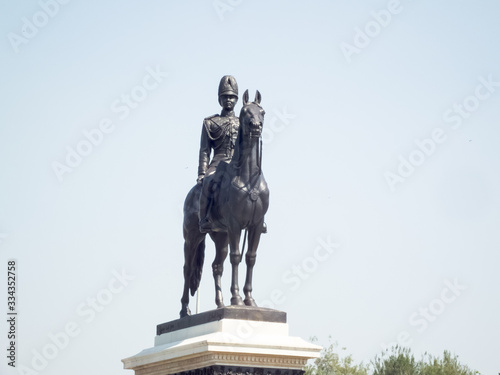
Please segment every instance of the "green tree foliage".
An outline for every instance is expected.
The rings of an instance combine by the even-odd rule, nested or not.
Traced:
[[[313,364],[307,366],[305,370],[305,375],[417,375],[478,375],[479,373],[460,363],[457,356],[445,350],[442,357],[435,357],[426,353],[421,360],[417,361],[409,348],[404,348],[397,346],[385,351],[378,355],[371,361],[371,365],[364,365],[363,362],[356,364],[351,355],[338,355],[338,344],[334,343],[323,349],[320,357],[315,360]],[[317,341],[314,337],[312,341]],[[345,347],[341,349],[345,352]]]
[[[416,361],[409,348],[402,348],[398,346],[392,348],[390,352],[388,350],[375,358],[372,362],[373,370],[373,375],[475,375],[479,373],[470,369],[466,366],[459,363],[458,356],[452,356],[450,352],[444,351],[442,358],[438,357],[434,357],[426,353],[420,361]]]
[[[322,350],[320,357],[316,359],[312,365],[308,365],[305,370],[305,375],[368,375],[368,366],[361,363],[356,365],[351,355],[343,356],[341,357],[335,352],[339,344],[335,343],[329,345],[329,347]],[[314,337],[311,341],[317,341]],[[345,348],[341,349],[345,351]]]
[[[373,375],[418,375],[418,366],[409,348],[403,348],[395,346],[389,354],[388,349],[379,356],[376,356],[372,362],[373,370]]]
[[[420,366],[420,374],[425,375],[470,375],[479,374],[479,372],[472,370],[468,367],[459,363],[458,356],[452,356],[450,352],[444,350],[443,357],[444,358],[434,357],[427,353],[427,361],[422,360]]]

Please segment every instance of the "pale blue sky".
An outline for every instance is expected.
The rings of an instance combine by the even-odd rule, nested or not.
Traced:
[[[18,261],[18,364],[32,368],[33,350],[42,352],[54,334],[73,321],[80,332],[47,365],[42,374],[124,374],[120,360],[153,345],[156,324],[178,318],[182,288],[182,202],[196,179],[199,139],[203,117],[219,112],[216,87],[224,74],[235,75],[241,91],[259,89],[266,112],[263,167],[271,192],[271,203],[266,221],[270,232],[261,239],[255,272],[254,296],[257,302],[269,300],[275,288],[286,297],[274,307],[287,312],[292,336],[315,337],[325,346],[330,335],[359,360],[369,361],[388,343],[404,337],[415,353],[451,351],[484,375],[500,372],[499,274],[500,172],[499,130],[500,104],[500,4],[496,1],[299,1],[221,1],[233,9],[218,15],[213,1],[120,1],[84,2],[72,0],[44,18],[39,1],[1,2],[0,161],[0,274],[5,275],[8,258]],[[108,121],[108,131],[71,172],[57,178],[53,163],[65,164],[69,149],[75,150],[102,121]],[[111,285],[117,288],[114,270],[134,276],[91,321],[86,298],[94,298]],[[201,310],[215,308],[210,265],[215,251],[209,244],[201,290]],[[317,246],[328,240],[338,243],[338,249],[324,261],[312,262]],[[366,47],[355,46],[356,34],[366,29],[374,35]],[[428,146],[426,155],[416,146],[437,133],[441,135]],[[24,19],[42,24],[35,36],[29,26],[22,32]],[[359,49],[347,59],[341,48],[344,42]],[[126,114],[124,95],[138,98]],[[399,176],[411,156],[418,166]],[[1,373],[16,374],[3,359]],[[227,271],[223,290],[228,301],[229,283]],[[426,321],[422,308],[437,312]],[[397,11],[387,18],[388,7],[397,5]],[[6,301],[6,287],[1,287],[1,300]],[[386,26],[374,23],[385,16]]]

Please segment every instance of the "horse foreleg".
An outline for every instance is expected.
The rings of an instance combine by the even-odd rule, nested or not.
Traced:
[[[229,236],[230,254],[230,260],[232,267],[231,293],[232,294],[231,305],[244,305],[242,298],[239,294],[238,273],[238,269],[241,259],[241,254],[239,248],[239,244],[240,240],[241,232],[238,227],[228,231]]]
[[[256,307],[257,305],[255,301],[252,296],[252,286],[253,270],[256,260],[256,256],[257,248],[259,243],[262,230],[263,220],[249,228],[248,233],[248,249],[246,255],[246,275],[245,284],[243,289],[245,297],[244,302],[246,306],[252,306]]]
[[[213,263],[212,264],[213,275],[215,284],[215,302],[218,308],[224,307],[222,291],[221,282],[223,271],[223,265],[225,260],[227,256],[228,250],[227,233],[214,233],[210,235],[215,244],[216,250],[216,255]]]

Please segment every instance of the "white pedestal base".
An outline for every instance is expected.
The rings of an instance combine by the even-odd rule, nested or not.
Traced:
[[[133,369],[136,375],[165,375],[186,372],[190,375],[238,375],[263,374],[280,375],[297,375],[301,373],[308,359],[319,357],[321,347],[307,342],[301,338],[288,336],[288,324],[284,323],[233,319],[222,319],[162,334],[155,337],[155,346],[145,350],[134,356],[122,360],[125,369]]]

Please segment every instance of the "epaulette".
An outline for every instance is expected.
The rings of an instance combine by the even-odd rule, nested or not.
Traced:
[[[220,114],[215,114],[211,116],[205,118],[204,120],[210,120],[214,118],[214,117],[218,117],[219,115]]]

